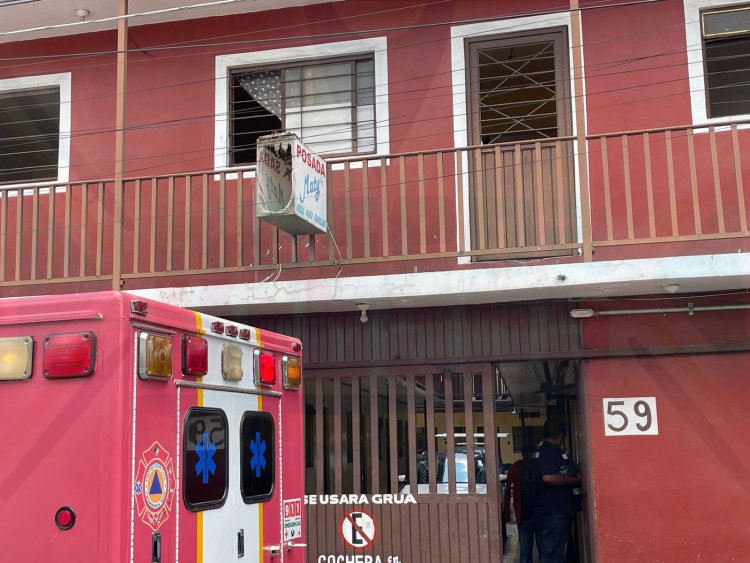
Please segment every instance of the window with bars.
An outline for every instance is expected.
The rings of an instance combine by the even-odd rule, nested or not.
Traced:
[[[311,150],[323,156],[374,152],[376,147],[374,59],[370,57],[290,65],[276,68],[233,71],[230,83],[230,116],[231,122],[230,165],[254,164],[256,160],[256,145],[258,137],[280,131],[295,132]]]
[[[701,12],[701,27],[704,55],[707,114],[709,118],[725,117],[750,113],[750,5],[711,9]]]
[[[7,183],[52,180],[58,179],[58,166],[60,123],[60,91],[58,87],[18,91],[0,92],[0,184]]]

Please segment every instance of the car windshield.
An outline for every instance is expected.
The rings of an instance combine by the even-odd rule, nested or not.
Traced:
[[[465,452],[456,452],[455,457],[455,477],[456,483],[468,483],[468,460]],[[447,465],[445,462],[445,457],[441,456],[438,460],[438,483],[449,483],[449,475],[447,470]],[[484,460],[480,457],[475,457],[475,473],[477,476],[477,482],[483,482],[484,468]]]

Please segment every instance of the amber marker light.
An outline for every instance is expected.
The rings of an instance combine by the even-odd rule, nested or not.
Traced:
[[[143,379],[169,379],[172,375],[172,341],[170,337],[151,334],[143,332],[139,338],[139,355],[138,370],[139,376]]]
[[[287,390],[298,390],[301,386],[301,363],[299,357],[282,356],[282,378],[283,388]]]

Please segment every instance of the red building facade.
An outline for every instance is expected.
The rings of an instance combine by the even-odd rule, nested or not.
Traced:
[[[396,491],[395,477],[417,466],[408,454],[347,490],[347,457],[364,465],[367,458],[340,449],[359,433],[347,421],[341,368],[354,369],[360,399],[370,376],[390,383],[382,407],[374,398],[362,427],[390,437],[383,451],[400,451],[400,379],[419,390],[420,377],[478,375],[474,381],[493,382],[495,400],[455,398],[466,419],[449,421],[447,406],[404,414],[404,435],[414,455],[440,431],[478,425],[489,409],[502,432],[497,414],[514,408],[550,417],[558,405],[575,427],[573,444],[586,474],[588,499],[578,527],[580,561],[705,560],[745,553],[749,546],[741,507],[748,501],[740,421],[747,347],[748,227],[750,120],[745,4],[731,0],[680,0],[579,3],[459,1],[416,2],[364,1],[249,3],[137,15],[128,20],[122,153],[118,152],[117,37],[114,2],[92,6],[87,25],[31,29],[74,21],[72,10],[41,16],[50,0],[0,7],[7,14],[0,36],[0,297],[121,288],[180,305],[252,320],[303,338],[311,380],[311,443],[327,451],[308,465],[311,493]],[[328,234],[291,236],[255,218],[255,145],[257,136],[278,130],[294,131],[327,161]],[[659,434],[615,436],[607,431],[606,400],[645,397],[655,399]],[[703,497],[693,489],[705,474],[718,489]],[[499,542],[499,527],[487,524],[488,554]],[[333,427],[316,407],[329,407],[329,386]],[[410,557],[434,558],[439,546]],[[514,452],[499,439],[504,462]],[[380,430],[376,410],[390,412]],[[149,11],[175,7],[165,0]],[[514,403],[503,403],[505,384]]]

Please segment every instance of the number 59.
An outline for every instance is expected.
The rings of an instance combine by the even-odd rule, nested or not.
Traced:
[[[603,400],[604,412],[605,435],[609,436],[626,435],[658,435],[658,429],[656,413],[656,397],[636,397],[634,398],[608,398]]]

